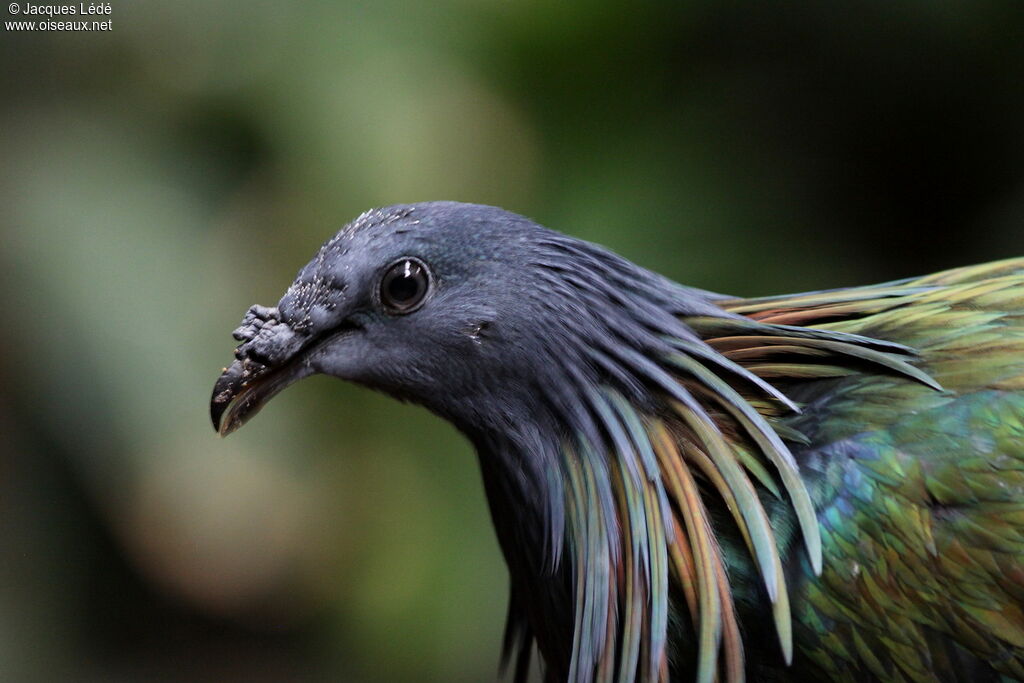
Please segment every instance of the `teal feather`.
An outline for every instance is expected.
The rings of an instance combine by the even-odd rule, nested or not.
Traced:
[[[815,573],[820,573],[822,562],[821,542],[817,522],[809,495],[800,477],[798,467],[793,457],[778,435],[760,414],[730,386],[693,359],[679,354],[670,357],[673,363],[690,373],[707,386],[723,408],[729,412],[744,428],[748,436],[753,439],[778,471],[795,510]]]

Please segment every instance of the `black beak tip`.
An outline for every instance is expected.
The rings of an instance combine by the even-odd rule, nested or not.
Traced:
[[[220,421],[223,414],[226,409],[226,404],[216,402],[215,400],[210,403],[210,415],[213,428],[216,433],[220,434]]]
[[[242,387],[242,364],[236,360],[229,367],[224,368],[213,389],[210,405],[210,415],[214,431],[223,436],[227,434],[222,425],[222,420],[226,411]]]

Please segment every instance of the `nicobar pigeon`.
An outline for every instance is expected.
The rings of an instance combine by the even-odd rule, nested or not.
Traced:
[[[524,681],[535,646],[548,681],[1003,681],[1024,677],[1024,259],[1014,259],[873,286],[747,299],[684,287],[595,245],[556,232],[496,207],[433,201],[368,211],[338,232],[301,271],[275,308],[253,306],[234,335],[240,344],[214,389],[210,413],[217,431],[230,434],[284,387],[315,372],[345,379],[424,406],[455,425],[475,447],[496,532],[511,575],[504,662],[511,677]]]

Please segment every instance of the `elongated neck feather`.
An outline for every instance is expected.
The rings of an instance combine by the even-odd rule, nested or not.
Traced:
[[[781,377],[785,363],[763,363],[765,355],[792,365],[792,355],[814,357],[818,376],[838,375],[864,365],[930,382],[908,362],[912,352],[898,345],[833,332],[760,323],[717,307],[714,296],[679,287],[601,250],[557,236],[536,256],[537,294],[528,380],[518,381],[512,393],[491,396],[507,409],[502,419],[463,425],[477,445],[495,524],[512,576],[512,595],[506,639],[507,654],[516,658],[517,677],[524,675],[531,641],[537,642],[553,678],[575,680],[663,680],[669,676],[668,621],[670,591],[680,593],[694,633],[697,680],[740,680],[744,669],[742,643],[730,585],[709,506],[729,511],[759,579],[775,622],[781,660],[793,656],[789,605],[779,545],[760,496],[777,496],[791,508],[813,569],[821,571],[819,531],[809,496],[783,437],[800,439],[774,419],[799,409],[764,377]]]

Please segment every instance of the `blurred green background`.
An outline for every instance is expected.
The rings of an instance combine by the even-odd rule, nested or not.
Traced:
[[[575,235],[604,243],[636,261],[695,287],[752,295],[859,284],[1024,253],[1024,18],[1019,1],[566,3],[531,0],[323,2],[114,2],[106,33],[3,32],[0,38],[0,301],[4,308],[0,355],[0,672],[2,681],[473,681],[494,679],[505,605],[506,574],[490,525],[472,452],[453,430],[425,412],[325,378],[308,379],[277,399],[244,430],[227,440],[215,439],[206,414],[211,384],[232,353],[231,331],[251,303],[273,304],[318,245],[351,217],[372,206],[434,198],[494,203]]]

